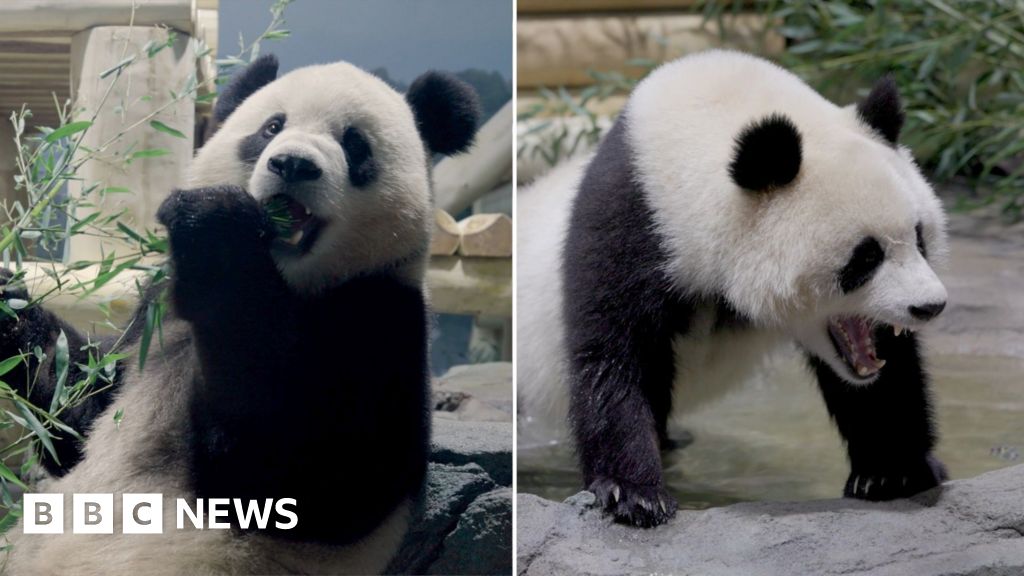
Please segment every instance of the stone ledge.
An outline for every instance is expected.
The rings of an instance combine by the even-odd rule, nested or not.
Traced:
[[[886,503],[872,503],[843,499],[814,501],[745,503],[702,511],[680,511],[670,524],[646,531],[614,524],[590,506],[594,496],[582,492],[560,504],[527,494],[517,496],[518,570],[519,575],[596,574],[699,574],[703,576],[833,576],[903,576],[907,575],[978,576],[1007,576],[1024,574],[1024,464],[957,481],[910,499]]]
[[[388,574],[511,574],[512,510],[511,474],[512,424],[508,423],[435,420],[432,451],[424,496],[403,545],[387,570]]]

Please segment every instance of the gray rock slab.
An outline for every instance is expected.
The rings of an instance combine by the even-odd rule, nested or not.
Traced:
[[[643,530],[615,524],[587,504],[594,498],[585,492],[560,504],[527,494],[517,496],[518,570],[520,575],[676,574],[710,576],[938,576],[1018,576],[1024,573],[1024,464],[953,482],[911,499],[885,503],[871,503],[844,499],[797,502],[745,503],[702,511],[680,511],[670,523],[655,529]]]
[[[484,468],[495,482],[504,486],[512,486],[512,441],[513,427],[511,423],[501,422],[477,422],[449,420],[434,418],[433,424],[432,453],[431,460],[440,463],[456,465],[475,463]]]
[[[482,495],[472,502],[460,518],[457,527],[445,539],[438,557],[430,566],[427,574],[509,574],[511,570],[512,546],[512,494],[510,488],[500,488]]]
[[[447,536],[458,526],[461,516],[478,497],[494,490],[496,486],[484,469],[472,463],[461,466],[431,463],[429,467],[425,496],[414,516],[414,520],[399,552],[392,561],[388,573],[423,573],[438,555]]]

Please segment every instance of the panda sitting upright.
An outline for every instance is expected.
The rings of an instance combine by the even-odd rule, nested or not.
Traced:
[[[943,311],[948,294],[930,264],[946,250],[945,218],[939,201],[918,170],[909,151],[897,142],[904,117],[894,82],[883,78],[860,105],[840,108],[821,97],[796,76],[762,59],[734,52],[712,50],[663,65],[637,86],[617,121],[591,158],[571,162],[519,194],[518,373],[522,407],[537,413],[552,405],[568,412],[586,486],[618,521],[641,526],[661,525],[678,506],[664,485],[658,450],[668,445],[667,423],[673,404],[694,405],[729,382],[743,380],[743,370],[783,342],[796,342],[816,374],[825,402],[847,445],[851,471],[843,494],[872,501],[904,497],[938,485],[947,475],[932,453],[935,442],[927,379],[915,331]]]
[[[163,493],[164,532],[158,536],[69,534],[23,536],[18,526],[8,570],[11,574],[369,573],[382,571],[398,547],[424,483],[430,438],[428,326],[424,281],[432,219],[430,172],[432,154],[456,154],[470,146],[480,114],[474,91],[450,75],[432,72],[417,78],[404,98],[381,80],[345,62],[301,68],[277,80],[277,59],[265,55],[234,77],[220,96],[214,115],[224,124],[199,152],[189,172],[187,189],[174,191],[159,208],[158,219],[168,229],[170,248],[169,311],[143,370],[130,360],[117,377],[117,391],[78,409],[70,418],[89,433],[83,447],[68,438],[60,442],[62,463],[47,461],[48,468],[63,476],[40,487],[41,492],[114,494],[117,519],[122,493]],[[296,526],[286,530],[271,522],[266,530],[175,528],[175,497],[185,498],[193,508],[198,498],[295,499]],[[48,350],[62,327],[75,353],[83,337],[45,311],[37,308],[3,330],[4,355],[38,345]],[[128,337],[130,358],[137,358],[139,318],[166,286],[150,286]],[[53,391],[52,370],[35,388],[33,399],[46,406]],[[266,207],[278,202],[289,215],[283,232]]]

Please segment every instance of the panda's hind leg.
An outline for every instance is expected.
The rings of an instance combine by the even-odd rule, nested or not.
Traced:
[[[923,367],[915,335],[909,332],[898,336],[883,330],[878,332],[876,342],[879,357],[887,359],[877,381],[865,386],[854,386],[842,380],[821,359],[811,358],[826,405],[847,445],[851,471],[844,489],[844,496],[875,501],[907,497],[937,486],[947,479],[945,467],[933,456],[935,437],[927,375]]]

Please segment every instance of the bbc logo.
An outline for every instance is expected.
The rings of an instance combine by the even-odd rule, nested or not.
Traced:
[[[72,532],[79,534],[114,534],[114,495],[99,493],[75,493],[72,499]],[[59,493],[29,493],[24,495],[23,508],[23,533],[28,534],[62,534],[64,530],[64,495]],[[122,497],[121,532],[125,534],[159,534],[163,532],[163,498],[161,494],[134,494],[124,493]]]

